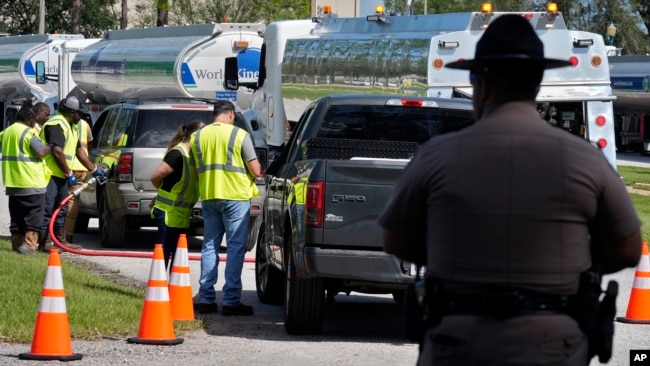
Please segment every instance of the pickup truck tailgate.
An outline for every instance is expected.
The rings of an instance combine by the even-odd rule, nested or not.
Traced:
[[[323,247],[362,249],[374,248],[381,249],[383,244],[382,231],[377,220],[385,205],[397,179],[407,164],[408,160],[388,159],[361,159],[357,160],[323,160],[324,168],[327,183],[324,198],[324,213]]]

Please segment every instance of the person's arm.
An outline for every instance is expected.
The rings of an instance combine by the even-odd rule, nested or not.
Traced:
[[[161,163],[158,167],[152,174],[149,179],[156,188],[160,188],[163,183],[164,178],[168,176],[174,172],[174,166],[179,163],[180,159],[181,168],[182,170],[182,160],[183,158],[180,152],[177,150],[172,149],[166,153]]]
[[[169,175],[174,171],[170,165],[163,161],[151,175],[150,180],[154,187],[158,188],[162,185],[163,179]]]
[[[77,157],[84,167],[86,167],[90,173],[93,173],[96,169],[95,165],[94,164],[89,158],[85,150],[79,145],[78,144],[76,151],[76,155]]]
[[[69,175],[72,172],[67,163],[63,149],[65,142],[63,131],[60,126],[55,125],[47,127],[44,134],[47,144],[50,148],[50,151],[57,165],[62,171],[65,175]]]
[[[251,140],[248,134],[244,139],[242,145],[242,149],[241,153],[249,173],[253,177],[257,177],[261,175],[261,166],[259,162],[255,153],[254,147]]]
[[[30,148],[35,155],[40,158],[42,158],[46,156],[46,155],[50,153],[50,149],[48,146],[44,145],[42,141],[38,136],[34,135],[30,140]]]
[[[642,238],[640,230],[641,222],[626,187],[619,176],[603,158],[603,168],[601,176],[598,180],[603,186],[598,199],[596,215],[589,225],[591,240],[591,252],[593,264],[597,266],[605,273],[613,273],[629,267],[635,267],[641,258]]]

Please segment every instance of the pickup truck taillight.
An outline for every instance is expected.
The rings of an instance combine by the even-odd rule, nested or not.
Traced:
[[[306,222],[306,226],[312,228],[322,228],[324,219],[324,201],[325,187],[324,182],[310,182],[307,186],[307,193],[305,205],[307,213]]]
[[[132,176],[133,170],[133,155],[129,153],[125,153],[120,155],[116,171],[116,176],[115,178],[117,182],[131,182],[133,175]]]

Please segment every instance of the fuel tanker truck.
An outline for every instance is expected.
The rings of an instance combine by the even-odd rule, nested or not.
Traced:
[[[650,149],[650,55],[615,55],[609,57],[611,84],[613,92],[617,98],[614,102],[615,130],[616,146],[619,151],[636,151],[646,155]]]
[[[36,79],[35,64],[39,61],[47,73],[55,75],[59,73],[59,55],[62,44],[68,40],[83,39],[84,35],[47,34],[23,35],[0,37],[0,108],[2,116],[2,130],[13,121],[22,101],[29,98],[37,102],[46,102],[54,111],[53,104],[59,100],[58,89],[58,82],[54,80],[43,80],[38,84]]]
[[[85,103],[93,121],[104,107],[126,99],[179,98],[230,99],[244,109],[249,108],[252,91],[244,90],[235,92],[224,89],[224,61],[226,57],[236,57],[240,65],[239,76],[245,80],[256,81],[258,76],[260,52],[265,26],[260,23],[224,23],[115,30],[107,31],[99,42],[85,48],[76,54],[69,71],[73,81],[86,97]]]

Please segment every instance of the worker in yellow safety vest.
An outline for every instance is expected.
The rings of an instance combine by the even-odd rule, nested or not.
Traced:
[[[2,138],[2,177],[9,203],[11,241],[13,250],[26,255],[35,255],[38,244],[38,235],[43,219],[46,188],[48,182],[46,168],[42,158],[50,153],[50,148],[43,143],[36,133],[33,128],[37,120],[37,114],[30,99],[22,104],[17,114],[17,120],[3,131]]]
[[[66,240],[69,243],[73,242],[76,223],[79,210],[79,201],[78,197],[72,196],[67,205],[67,213],[65,219],[64,231]],[[81,148],[88,154],[88,147],[93,138],[90,124],[82,118],[72,125],[73,133],[77,134]],[[77,183],[69,187],[68,192],[69,194],[83,185],[86,179],[88,172],[88,170],[75,155],[72,162],[71,168],[76,178]]]
[[[173,266],[176,249],[180,234],[186,234],[189,227],[193,208],[198,199],[198,177],[189,162],[190,138],[193,133],[203,127],[204,123],[200,121],[194,121],[180,127],[175,135],[168,143],[168,150],[159,166],[150,177],[152,184],[158,189],[151,215],[158,223],[158,242],[163,244],[165,267],[171,270],[169,263]]]
[[[234,126],[235,116],[235,106],[229,101],[221,100],[214,103],[213,122],[193,134],[190,141],[191,161],[198,174],[200,199],[202,200],[202,211],[204,219],[204,236],[201,255],[201,268],[198,311],[201,314],[218,311],[214,286],[217,281],[218,252],[225,232],[227,242],[227,250],[222,302],[222,315],[253,315],[253,307],[241,303],[242,282],[241,277],[247,241],[251,198],[259,194],[253,178],[261,174],[260,167],[250,135],[244,130]]]
[[[41,139],[51,148],[51,152],[45,158],[45,162],[51,173],[46,192],[44,218],[40,232],[39,245],[43,251],[47,251],[54,248],[49,240],[48,227],[51,219],[54,219],[54,234],[57,240],[66,247],[80,250],[82,246],[66,242],[64,230],[65,219],[67,212],[67,206],[63,206],[56,217],[52,218],[53,212],[68,194],[68,188],[76,184],[77,180],[71,168],[75,155],[97,180],[106,180],[102,171],[98,170],[90,160],[81,145],[76,132],[72,129],[72,125],[77,123],[81,118],[81,105],[76,97],[73,96],[60,100],[58,112],[44,124],[40,134]]]

